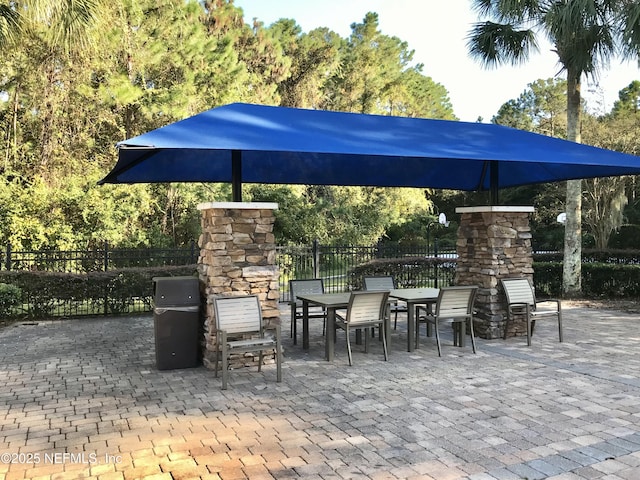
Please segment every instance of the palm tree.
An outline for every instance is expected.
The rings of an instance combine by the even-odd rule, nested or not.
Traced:
[[[12,41],[20,29],[21,18],[17,11],[10,6],[2,4],[0,7],[0,51],[11,41]]]
[[[494,66],[505,63],[518,64],[526,61],[531,52],[538,50],[536,35],[545,35],[552,43],[560,65],[567,75],[567,139],[580,143],[581,81],[583,74],[597,79],[600,70],[607,67],[610,60],[616,56],[626,59],[640,57],[640,4],[635,0],[473,0],[474,7],[480,16],[492,19],[474,25],[467,38],[470,54],[488,66]],[[582,180],[567,181],[566,206],[567,219],[565,228],[563,279],[563,291],[566,296],[578,296],[581,291],[581,222]]]
[[[53,93],[62,83],[58,77],[62,67],[70,61],[73,54],[85,53],[91,45],[91,34],[95,31],[102,0],[25,0],[21,2],[9,2],[9,6],[0,6],[0,51],[10,50],[12,42],[31,45],[34,58],[39,58],[38,67],[43,70],[42,95],[43,100],[38,110],[41,121],[40,141],[41,149],[41,165],[46,166],[52,156],[53,140],[55,136],[55,113],[56,105]],[[14,118],[17,113],[22,79],[20,75],[15,76],[11,102],[15,105]],[[11,133],[7,133],[6,140],[9,145]]]

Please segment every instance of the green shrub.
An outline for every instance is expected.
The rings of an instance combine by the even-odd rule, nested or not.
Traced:
[[[22,303],[22,292],[20,288],[12,284],[0,283],[0,318],[4,318],[12,316],[16,307]]]
[[[437,274],[439,286],[453,285],[455,274],[456,260],[442,257],[400,257],[402,258],[379,259],[373,260],[353,268],[349,271],[348,284],[349,290],[358,290],[363,288],[363,276],[390,275],[394,277],[398,288],[434,287]]]
[[[613,299],[640,299],[640,265],[634,264],[624,264],[612,262],[605,263],[592,261],[582,262],[582,297],[596,299],[600,298]],[[537,296],[541,298],[548,297],[562,297],[562,262],[534,262],[533,266],[534,272],[534,281]]]
[[[150,311],[153,297],[153,278],[167,276],[185,276],[196,275],[196,265],[178,266],[139,268],[129,268],[104,272],[91,272],[84,274],[79,274],[33,271],[0,271],[0,281],[17,286],[22,291],[23,300],[27,307],[27,316],[35,318],[43,318],[54,315],[75,315],[70,306],[84,305],[84,312],[96,314],[115,314],[128,313],[135,302],[143,303],[146,311]]]

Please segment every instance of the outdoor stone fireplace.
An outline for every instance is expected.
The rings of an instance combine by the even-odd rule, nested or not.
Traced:
[[[534,207],[520,206],[485,206],[483,207],[457,207],[456,212],[462,215],[457,236],[457,253],[458,255],[455,285],[478,285],[479,289],[475,304],[477,313],[474,325],[477,335],[489,339],[502,338],[506,316],[506,300],[499,282],[501,278],[522,276],[531,279],[533,275],[533,265],[529,219],[529,214],[534,211]],[[510,324],[507,336],[526,335],[526,320],[517,319]]]
[[[202,348],[203,364],[208,368],[214,368],[215,357],[216,325],[213,298],[220,295],[227,296],[255,294],[260,300],[263,319],[266,325],[279,323],[279,272],[276,263],[276,251],[273,227],[275,219],[274,211],[278,206],[274,203],[257,203],[215,202],[199,204],[197,208],[201,211],[202,232],[199,240],[200,254],[198,262],[198,270],[201,286],[203,319]],[[257,361],[257,355],[236,358],[232,363],[250,364]]]

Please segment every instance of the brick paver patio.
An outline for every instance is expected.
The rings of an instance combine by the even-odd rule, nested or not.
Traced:
[[[422,337],[421,349],[407,353],[403,320],[393,335],[389,362],[383,362],[381,346],[374,342],[370,354],[354,352],[354,367],[348,367],[344,337],[338,334],[335,364],[324,362],[320,324],[313,327],[311,349],[307,353],[288,339],[288,310],[282,316],[286,342],[282,384],[275,383],[275,366],[266,366],[261,373],[247,369],[231,372],[229,390],[220,390],[221,380],[204,367],[166,372],[155,369],[153,317],[107,318],[21,323],[0,330],[0,479],[207,479],[428,479],[444,480],[589,479],[640,479],[640,318],[636,315],[604,310],[565,307],[565,343],[559,345],[554,323],[539,323],[529,348],[524,338],[478,342],[478,354],[452,346],[450,337],[444,341],[442,359],[437,356],[434,339]]]

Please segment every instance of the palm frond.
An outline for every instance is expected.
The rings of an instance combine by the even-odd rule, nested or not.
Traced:
[[[21,18],[18,12],[13,9],[8,5],[0,4],[0,49],[19,32],[21,27]]]
[[[474,0],[472,7],[481,17],[486,17],[499,23],[506,23],[510,24],[528,22],[534,21],[539,18],[545,7],[545,1],[541,0]]]
[[[610,60],[618,51],[616,40],[619,28],[611,14],[612,2],[588,0],[573,0],[569,2],[554,2],[545,14],[543,22],[549,39],[555,46],[560,62],[565,68],[597,77],[600,69],[608,66]]]
[[[633,1],[627,2],[622,10],[622,20],[623,24],[622,33],[622,55],[628,58],[637,57],[640,62],[640,3]]]
[[[501,24],[487,21],[475,24],[467,38],[467,46],[472,57],[480,61],[485,66],[495,66],[507,63],[514,65],[522,64],[527,60],[532,52],[538,51],[538,46],[536,42],[534,32],[528,29],[518,29],[509,24]]]

